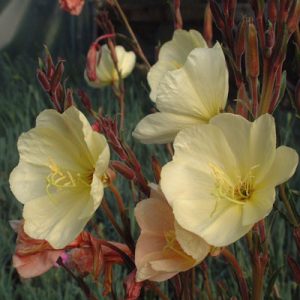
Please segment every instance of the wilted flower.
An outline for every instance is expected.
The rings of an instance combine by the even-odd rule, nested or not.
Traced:
[[[182,67],[185,63],[189,54],[193,49],[198,48],[207,48],[206,42],[202,36],[198,31],[194,30],[187,31],[185,30],[179,29],[174,31],[173,37],[171,41],[166,42],[161,48],[159,52],[158,61],[151,68],[149,72],[147,77],[151,90],[150,97],[152,101],[156,101],[158,88],[161,81],[168,71],[172,71]]]
[[[271,115],[265,114],[252,123],[240,116],[231,114],[221,114],[211,119],[210,124],[200,125],[185,129],[178,134],[174,143],[175,154],[172,161],[162,168],[161,181],[162,190],[173,209],[176,221],[184,228],[203,238],[207,242],[214,246],[226,246],[236,241],[250,230],[254,224],[269,214],[275,200],[275,186],[286,181],[294,174],[298,161],[298,154],[292,149],[283,145],[276,149],[275,121]]]
[[[158,281],[163,281],[168,279],[180,272],[190,269],[204,259],[210,250],[210,246],[201,238],[192,233],[187,231],[175,222],[172,210],[160,190],[156,186],[151,191],[151,198],[142,201],[138,203],[135,209],[135,215],[138,223],[141,229],[141,233],[136,245],[135,261],[137,269],[137,273],[136,277],[137,281],[149,280]]]
[[[60,7],[64,10],[68,12],[72,15],[74,15],[78,16],[81,12],[83,8],[85,1],[83,0],[59,0]]]
[[[103,135],[93,131],[85,116],[73,106],[61,114],[54,110],[45,110],[37,117],[36,127],[21,135],[18,141],[18,148],[20,155],[20,160],[18,165],[12,172],[10,176],[10,187],[16,198],[24,204],[23,217],[25,219],[24,230],[29,236],[35,239],[45,239],[56,249],[62,248],[74,240],[84,227],[100,204],[103,196],[103,190],[107,180],[106,172],[110,158],[109,148]]]
[[[212,117],[220,113],[225,107],[228,94],[228,73],[225,58],[222,50],[219,44],[215,44],[214,48],[197,48],[191,51],[183,67],[177,70],[167,72],[161,80],[157,90],[156,106],[159,112],[147,116],[140,121],[133,133],[133,136],[143,143],[163,143],[172,142],[179,131],[184,128],[197,124],[207,123]]]
[[[17,271],[22,278],[30,278],[34,277],[39,276],[46,272],[54,266],[58,258],[64,254],[64,250],[56,250],[51,247],[47,241],[43,240],[36,240],[31,238],[24,232],[23,227],[23,221],[11,221],[11,225],[18,235],[17,237],[15,254],[13,256],[13,265],[17,270]]]
[[[85,70],[85,78],[88,84],[92,87],[96,88],[100,88],[104,86],[113,84],[117,83],[119,79],[118,74],[113,62],[110,51],[107,45],[105,45],[100,48],[94,47],[89,50],[93,51],[97,51],[96,56],[89,52],[88,58],[92,59],[92,62],[96,64],[96,66],[92,66],[90,61],[87,62],[87,68],[90,68]],[[118,68],[120,72],[122,78],[126,78],[132,71],[135,65],[136,57],[133,51],[126,51],[123,46],[116,46],[115,49],[116,54],[118,63]],[[89,76],[92,72],[88,69],[96,67],[96,76]]]

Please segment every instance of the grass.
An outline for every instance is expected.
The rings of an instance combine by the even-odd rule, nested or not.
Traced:
[[[62,269],[53,269],[41,277],[22,282],[11,265],[11,257],[14,250],[16,236],[9,226],[8,220],[20,218],[22,207],[14,198],[9,189],[8,180],[9,174],[18,161],[16,143],[19,135],[34,126],[35,119],[39,112],[50,106],[46,96],[42,92],[35,78],[34,62],[21,57],[13,61],[5,54],[0,57],[1,80],[0,93],[0,236],[0,299],[7,300],[15,299],[30,300],[37,299],[50,300],[55,299],[60,300],[85,299],[80,290],[71,278]],[[267,270],[266,290],[273,285],[274,274],[278,275],[275,279],[276,286],[280,292],[280,299],[300,299],[300,289],[293,281],[286,260],[288,254],[298,259],[290,225],[284,219],[278,211],[274,210],[267,220],[267,227],[272,237],[269,242],[271,257],[271,262]],[[139,74],[135,74],[126,80],[126,131],[123,133],[124,137],[133,148],[143,165],[144,171],[148,178],[152,180],[150,155],[156,155],[163,165],[168,159],[164,146],[148,146],[140,145],[130,137],[134,127],[144,114],[149,112],[150,103],[146,86]],[[70,62],[71,68],[66,70],[71,74],[68,84],[72,86],[84,86],[93,100],[94,109],[101,106],[108,115],[113,115],[116,111],[116,102],[109,88],[100,91],[87,88],[81,77],[83,67],[82,60],[75,67]],[[208,258],[209,274],[211,279],[213,295],[218,292],[217,283],[225,283],[224,300],[234,295],[238,295],[238,287],[233,272],[222,258]],[[278,121],[278,127],[282,143],[300,149],[299,128],[299,121],[290,112],[279,112],[276,117]],[[244,241],[240,241],[230,248],[236,255],[244,271],[246,279],[251,287],[251,267],[247,250]],[[119,177],[117,184],[125,198],[132,224],[132,229],[137,235],[137,228],[132,213],[134,204],[130,187],[126,181]],[[118,267],[114,273],[114,286],[118,299],[123,297],[123,279],[127,271]],[[101,223],[104,235],[112,239],[119,239],[108,222],[98,209],[96,220]],[[203,278],[199,269],[196,273],[197,285],[201,298],[206,299],[203,289]],[[95,293],[101,298],[101,284],[96,285],[89,279],[88,284],[92,286]],[[295,190],[299,187],[299,174],[296,175],[290,185]],[[277,207],[284,211],[282,204],[277,199]],[[270,293],[265,299],[277,299]],[[155,299],[154,295],[148,294],[147,299]],[[163,285],[164,292],[168,292],[168,287]],[[112,200],[109,193],[107,194],[108,201]]]

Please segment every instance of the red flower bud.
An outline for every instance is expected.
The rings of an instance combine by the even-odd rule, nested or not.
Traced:
[[[100,58],[101,54],[101,48],[99,44],[95,43],[93,43],[90,47],[88,51],[86,65],[86,72],[87,76],[90,81],[95,81],[97,80],[96,67],[97,69],[98,59]]]
[[[64,63],[63,61],[59,61],[56,67],[56,69],[53,76],[51,80],[51,89],[53,92],[56,91],[57,87],[61,81],[64,70]]]
[[[259,73],[259,58],[258,43],[257,32],[255,26],[251,20],[248,24],[247,33],[246,57],[247,75],[253,78],[258,77]]]
[[[218,27],[220,31],[224,30],[225,26],[224,17],[221,11],[219,6],[218,5],[214,0],[210,0],[210,8],[215,22],[217,27]]]
[[[276,22],[277,18],[277,9],[278,11],[277,5],[277,1],[275,0],[269,0],[267,6],[268,4],[268,17],[270,21],[274,24]]]
[[[39,82],[43,89],[47,92],[49,92],[51,87],[47,77],[45,73],[39,69],[37,69],[37,77]]]
[[[157,159],[153,154],[152,158],[152,162],[151,160],[152,166],[152,168],[154,176],[156,183],[159,183],[160,182],[161,166],[160,162]]]
[[[245,51],[245,42],[246,24],[246,20],[244,17],[243,19],[239,26],[238,31],[238,32],[235,45],[235,52],[236,56],[242,56]]]
[[[84,5],[85,0],[59,0],[60,7],[64,10],[72,15],[74,15],[78,16],[81,12]]]
[[[87,110],[90,111],[92,110],[92,106],[91,101],[87,94],[82,90],[78,90],[78,96],[79,96],[82,103]]]

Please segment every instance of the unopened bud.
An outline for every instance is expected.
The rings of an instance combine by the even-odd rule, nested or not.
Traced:
[[[225,29],[225,26],[224,17],[221,11],[219,6],[218,5],[214,0],[210,0],[210,7],[212,14],[213,17],[217,27],[221,31]]]
[[[65,110],[66,109],[70,107],[74,104],[73,94],[73,90],[69,88],[68,88],[66,92],[65,106]]]
[[[161,166],[161,165],[155,156],[153,154],[151,162],[152,164],[152,169],[156,183],[159,183],[160,182]]]
[[[272,24],[266,32],[265,37],[266,35],[265,44],[265,55],[266,57],[270,57],[272,53],[272,50],[274,46],[275,42],[275,33],[273,27],[273,25]]]
[[[61,81],[64,70],[64,63],[63,61],[59,61],[56,68],[55,72],[51,80],[51,90],[54,91],[56,90],[58,85],[59,85],[60,81]]]
[[[237,37],[235,45],[235,52],[236,56],[242,56],[245,51],[245,45],[246,27],[246,20],[244,17],[243,19],[239,26],[238,31]]]
[[[297,1],[293,1],[293,3],[290,9],[287,22],[287,27],[289,32],[292,33],[296,30],[298,25],[299,25],[300,13],[300,0],[295,0]]]
[[[229,15],[228,22],[228,26],[231,28],[233,28],[234,24],[235,14],[236,12],[237,0],[229,0],[228,3],[228,11]]]
[[[87,110],[90,111],[92,110],[92,106],[90,98],[88,96],[83,90],[79,89],[78,92],[78,96],[79,96],[82,103]]]
[[[118,161],[111,161],[111,166],[119,173],[129,180],[133,180],[135,177],[135,172],[133,170],[123,163]]]
[[[51,55],[47,47],[45,47],[45,50],[47,54],[46,59],[47,73],[47,77],[50,79],[52,79],[53,74],[54,76],[55,68]]]
[[[259,73],[259,58],[258,43],[257,32],[255,26],[251,20],[248,25],[247,32],[247,38],[246,55],[246,59],[247,75],[253,78],[254,78],[258,77]]]
[[[268,17],[270,21],[274,24],[276,22],[277,18],[277,12],[278,8],[277,7],[277,0],[269,0],[267,4],[268,6]]]
[[[213,36],[213,32],[212,15],[210,7],[209,3],[208,5],[207,3],[204,14],[204,19],[203,34],[204,38],[209,46],[211,45]]]
[[[51,87],[47,77],[45,73],[39,69],[37,69],[37,77],[40,84],[45,91],[48,92],[50,91]]]
[[[86,67],[86,74],[89,80],[91,81],[95,81],[97,80],[97,76],[96,71],[98,62],[101,56],[101,48],[99,44],[95,43],[93,43],[90,47],[87,54]]]
[[[56,88],[54,92],[55,97],[58,102],[63,102],[64,98],[64,91],[63,86],[59,83]]]

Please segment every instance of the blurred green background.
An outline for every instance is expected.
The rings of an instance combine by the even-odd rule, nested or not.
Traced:
[[[37,65],[37,57],[42,55],[43,45],[47,44],[54,57],[62,57],[66,59],[66,74],[68,85],[74,88],[82,88],[90,95],[95,109],[102,106],[106,114],[112,115],[116,112],[117,102],[110,89],[96,90],[89,88],[84,81],[83,76],[86,50],[98,34],[94,21],[95,15],[92,2],[88,0],[80,17],[71,16],[60,10],[56,0],[0,0],[0,300],[21,299],[19,300],[85,299],[80,290],[69,276],[62,270],[52,270],[41,277],[22,282],[11,265],[11,256],[14,250],[16,236],[8,224],[8,220],[20,218],[22,207],[14,198],[9,189],[8,181],[9,173],[18,161],[16,143],[19,135],[34,126],[35,119],[39,112],[52,106],[37,82],[35,72]],[[267,225],[272,237],[270,241],[271,262],[267,272],[266,289],[266,299],[300,299],[300,288],[293,282],[286,260],[288,254],[299,260],[290,227],[276,209],[268,218]],[[150,61],[154,62],[154,48],[160,42],[171,38],[173,27],[173,23],[167,0],[121,1],[138,37]],[[132,140],[131,133],[138,121],[149,111],[151,104],[148,95],[148,87],[144,75],[137,70],[125,81],[126,93],[126,130],[123,136],[133,148],[143,163],[144,170],[150,180],[152,178],[150,161],[151,155],[155,154],[163,165],[168,159],[164,146],[143,146]],[[235,277],[231,270],[221,258],[208,259],[209,273],[215,295],[218,291],[227,299],[239,293]],[[300,149],[300,124],[293,111],[285,108],[277,112],[278,127],[281,143]],[[183,14],[186,28],[195,28],[200,30],[206,1],[184,0],[183,5]],[[235,253],[244,269],[246,279],[251,283],[251,268],[246,245],[241,241],[230,248]],[[119,300],[123,297],[123,279],[127,270],[118,268],[114,271],[114,286]],[[132,213],[133,203],[130,188],[127,182],[119,180],[118,185],[126,199],[128,208]],[[99,210],[95,219],[101,223],[106,236],[117,238],[113,230]],[[196,274],[200,299],[207,299],[203,290],[203,278],[199,269]],[[95,286],[92,281],[88,280],[94,291],[101,299],[101,283]],[[111,15],[119,32],[126,32],[116,16]],[[299,174],[291,182],[292,189],[299,190]],[[280,294],[278,298],[273,295],[274,282]],[[131,212],[133,232],[137,231]],[[223,282],[229,289],[219,290]],[[155,299],[154,294],[147,294],[147,299]],[[276,205],[278,209],[282,209],[281,203],[277,200]],[[163,288],[167,293],[168,287],[163,284]],[[245,10],[248,6],[241,6],[241,11]],[[298,196],[294,196],[296,203]]]

